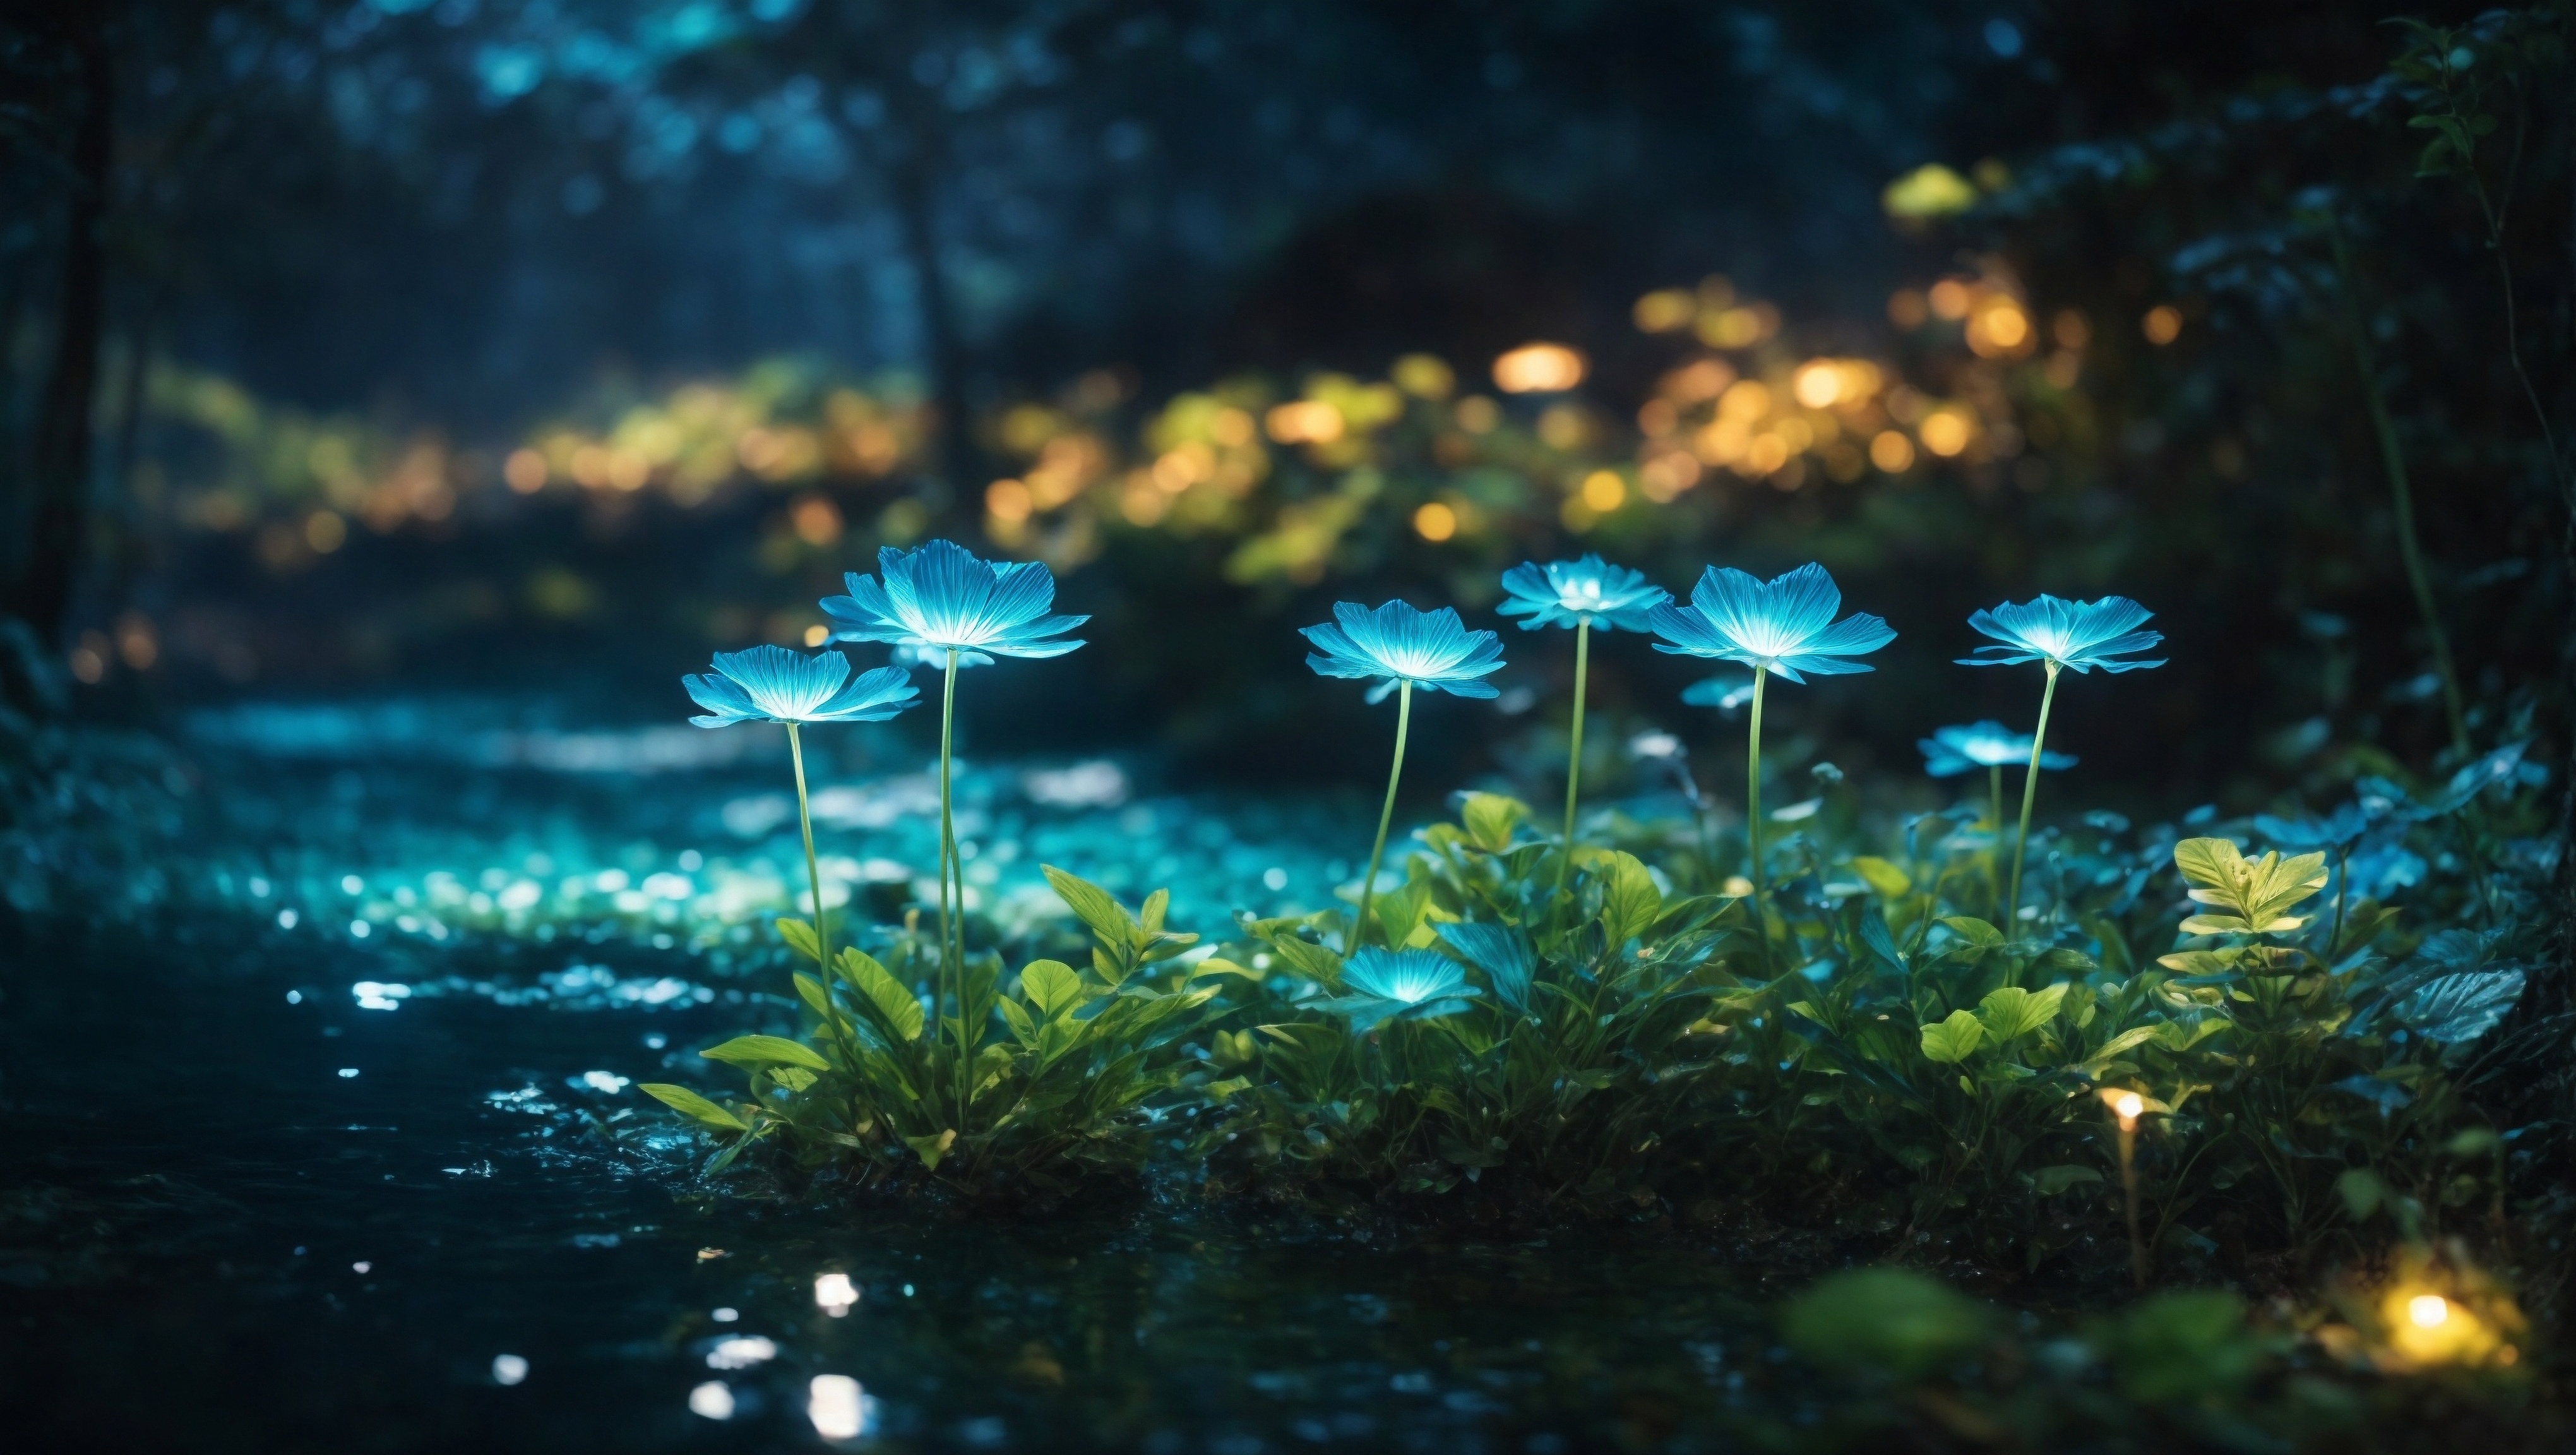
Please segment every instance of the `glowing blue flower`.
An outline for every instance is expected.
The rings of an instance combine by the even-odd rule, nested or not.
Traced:
[[[1686,704],[1711,707],[1730,714],[1745,705],[1753,696],[1753,679],[1749,676],[1720,675],[1700,680],[1685,687],[1679,699]]]
[[[1455,953],[1485,972],[1497,998],[1516,1011],[1528,1012],[1531,986],[1536,967],[1535,953],[1527,937],[1516,928],[1489,921],[1462,921],[1440,924],[1436,931]]]
[[[1383,679],[1366,697],[1371,704],[1382,700],[1402,683],[1470,698],[1494,698],[1499,689],[1478,679],[1502,667],[1499,639],[1493,631],[1467,631],[1455,610],[1447,607],[1426,613],[1396,599],[1372,611],[1349,601],[1334,605],[1335,622],[1300,629],[1318,651],[1308,657],[1308,666],[1321,676],[1346,679]]]
[[[2095,667],[2114,673],[2164,665],[2163,660],[2114,660],[2117,656],[2155,648],[2163,639],[2159,632],[2137,630],[2152,614],[2131,599],[2114,596],[2091,602],[2071,601],[2044,594],[2027,603],[2007,603],[1973,613],[1968,624],[2002,645],[1980,645],[1971,658],[1958,660],[1964,665],[2008,665],[2039,660],[2086,674]]]
[[[1981,767],[2028,766],[2034,744],[2033,735],[2012,733],[1999,722],[1980,721],[1971,725],[1939,727],[1931,738],[1917,741],[1925,757],[1927,775],[1939,777],[1960,775]],[[2044,770],[2061,770],[2074,766],[2078,760],[2074,755],[2041,752],[2038,765]]]
[[[1555,561],[1543,566],[1526,562],[1507,571],[1500,580],[1509,597],[1498,609],[1501,615],[1529,617],[1520,624],[1525,631],[1552,625],[1572,628],[1585,624],[1642,632],[1647,629],[1648,610],[1669,600],[1669,593],[1648,583],[1640,571],[1609,565],[1597,554],[1587,554],[1578,561]]]
[[[736,652],[714,654],[712,674],[683,676],[684,687],[708,713],[690,718],[695,725],[710,729],[747,721],[799,723],[887,720],[914,704],[918,694],[904,671],[891,667],[874,669],[850,678],[851,662],[839,651],[824,651],[810,657],[781,646],[763,645]]]
[[[1319,1008],[1349,1017],[1357,1030],[1365,1030],[1390,1017],[1432,1018],[1468,1010],[1473,991],[1459,962],[1429,950],[1394,950],[1372,947],[1360,950],[1348,960],[1341,975],[1343,986],[1352,993],[1316,1003]]]
[[[1872,667],[1846,659],[1881,648],[1896,637],[1879,616],[1859,612],[1836,623],[1832,619],[1841,602],[1838,589],[1822,566],[1810,563],[1766,583],[1736,569],[1711,567],[1704,572],[1686,609],[1663,603],[1651,609],[1650,625],[1662,637],[1655,649],[1667,653],[1734,660],[1801,683],[1804,674],[1828,675],[1866,672]]]
[[[1059,635],[1084,623],[1086,616],[1051,616],[1055,583],[1046,565],[1034,562],[986,562],[952,542],[936,539],[915,550],[881,547],[879,561],[884,580],[846,572],[847,595],[826,598],[820,603],[837,639],[891,643],[915,661],[944,667],[948,650],[956,650],[963,666],[971,653],[1041,659],[1069,653],[1085,643]]]

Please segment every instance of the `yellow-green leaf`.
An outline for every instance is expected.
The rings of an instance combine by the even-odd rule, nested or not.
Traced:
[[[1900,898],[1910,892],[1912,885],[1911,877],[1901,868],[1885,858],[1864,855],[1854,857],[1851,861],[1852,868],[1879,894],[1890,899]]]
[[[662,1102],[675,1111],[711,1128],[738,1132],[750,1130],[748,1125],[733,1113],[685,1087],[661,1083],[641,1083],[638,1089]]]
[[[812,925],[803,919],[779,918],[774,921],[775,928],[790,947],[807,958],[820,962],[820,950]]]
[[[1060,1011],[1079,1003],[1083,995],[1079,974],[1059,961],[1043,959],[1029,963],[1021,973],[1021,992],[1041,1015],[1052,1017]]]
[[[754,1034],[742,1036],[700,1052],[701,1057],[752,1070],[775,1065],[797,1066],[816,1071],[829,1070],[829,1061],[799,1042],[778,1036]]]
[[[1942,1021],[1921,1026],[1921,1049],[1926,1059],[1943,1063],[1963,1063],[1977,1048],[1984,1037],[1984,1028],[1975,1015],[1963,1008],[1952,1012]]]
[[[2002,987],[1988,993],[1980,1003],[1978,1018],[1988,1036],[1999,1045],[2040,1029],[2054,1019],[2067,991],[2067,982],[2059,982],[2037,992],[2020,987]]]
[[[1041,865],[1042,872],[1059,896],[1085,924],[1104,940],[1121,945],[1128,943],[1133,922],[1126,912],[1107,891],[1096,885],[1051,866]]]
[[[882,1029],[901,1041],[917,1040],[922,1032],[925,1017],[920,1004],[909,989],[896,982],[879,962],[854,947],[845,947],[837,958],[836,969],[876,1013]]]
[[[907,1136],[902,1139],[921,1159],[928,1170],[935,1172],[941,1161],[953,1146],[957,1137],[955,1129],[947,1129],[934,1136]]]
[[[1614,946],[1623,944],[1651,927],[1662,910],[1662,896],[1645,865],[1632,854],[1613,851],[1602,871],[1605,883],[1601,920],[1607,940]]]
[[[1489,853],[1499,853],[1508,848],[1517,825],[1529,814],[1527,806],[1508,796],[1480,792],[1468,794],[1462,809],[1461,819],[1468,836],[1477,848]]]

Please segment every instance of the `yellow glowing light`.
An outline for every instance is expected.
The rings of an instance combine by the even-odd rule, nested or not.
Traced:
[[[1925,448],[1935,455],[1946,457],[1956,456],[1965,450],[1970,438],[1970,428],[1967,420],[1952,410],[1940,410],[1926,417],[1917,429]]]
[[[1413,527],[1424,540],[1436,543],[1448,540],[1457,533],[1458,520],[1455,510],[1447,504],[1435,501],[1424,504],[1415,511],[1412,518]]]
[[[820,648],[830,640],[830,628],[821,624],[812,624],[807,627],[803,635],[804,644],[808,649]]]
[[[103,680],[108,667],[107,644],[104,635],[93,631],[85,634],[80,645],[74,647],[68,655],[68,665],[75,679],[85,684],[94,685]]]
[[[1974,205],[1979,195],[1976,186],[1949,167],[1931,162],[1891,182],[1882,192],[1882,206],[1890,217],[1910,223],[1959,213]]]
[[[1656,398],[1647,401],[1638,411],[1637,421],[1640,431],[1651,438],[1658,438],[1672,434],[1679,425],[1679,412],[1670,399]]]
[[[2182,317],[2179,310],[2170,305],[2158,305],[2147,312],[2141,323],[2141,332],[2150,343],[2160,347],[2172,343],[2178,338],[2182,325]]]
[[[1720,398],[1718,409],[1721,418],[1747,424],[1762,418],[1770,411],[1772,403],[1770,390],[1760,382],[1748,379],[1739,381],[1728,387]]]
[[[1210,437],[1216,444],[1228,448],[1240,448],[1253,442],[1255,435],[1255,423],[1251,415],[1244,410],[1230,406],[1218,410],[1210,420],[1209,429]]]
[[[1688,452],[1676,450],[1651,458],[1639,469],[1639,489],[1648,499],[1661,503],[1668,502],[1697,484],[1702,473],[1700,461]]]
[[[2009,354],[2028,341],[2032,333],[2027,315],[2009,300],[2000,300],[1977,312],[1969,322],[1966,335],[1971,350],[1985,357]]]
[[[992,481],[985,492],[987,513],[997,521],[1015,523],[1026,520],[1032,512],[1034,502],[1027,486],[1016,478]]]
[[[1482,396],[1469,396],[1459,401],[1454,416],[1458,428],[1473,436],[1488,433],[1498,426],[1501,412],[1495,401]]]
[[[2408,1321],[2417,1328],[2436,1329],[2450,1319],[2452,1312],[2449,1301],[2440,1295],[2428,1293],[2414,1296],[2408,1300],[2406,1308]]]
[[[1958,321],[1967,318],[1973,303],[1973,295],[1966,283],[1958,279],[1943,279],[1929,290],[1927,300],[1932,313],[1943,320]]]
[[[1129,522],[1140,527],[1150,527],[1159,522],[1168,511],[1171,497],[1154,485],[1148,477],[1140,476],[1131,477],[1120,496],[1122,512]]]
[[[817,547],[827,546],[839,539],[845,527],[840,510],[830,499],[819,495],[808,495],[799,499],[792,508],[790,518],[792,528],[797,536],[808,544]]]
[[[139,613],[129,612],[120,619],[116,627],[116,647],[128,667],[138,671],[148,670],[157,661],[158,649],[157,637],[150,620]]]
[[[1665,376],[1660,383],[1661,392],[1679,405],[1686,406],[1720,396],[1736,378],[1735,370],[1719,358],[1702,358]]]
[[[2043,369],[2044,376],[2053,388],[2071,389],[2081,376],[2082,357],[2071,349],[2062,349],[2049,358]]]
[[[1673,332],[1688,326],[1696,316],[1699,300],[1692,291],[1685,289],[1666,289],[1644,295],[1637,300],[1633,308],[1633,319],[1639,330],[1651,333]]]
[[[1735,419],[1720,418],[1699,431],[1693,438],[1693,448],[1699,459],[1710,465],[1727,465],[1741,459],[1750,440],[1750,431],[1744,423]]]
[[[1587,363],[1581,352],[1557,343],[1533,342],[1507,352],[1495,359],[1492,370],[1496,386],[1506,393],[1562,392],[1578,385],[1586,373]]]
[[[1397,359],[1389,376],[1400,389],[1419,398],[1430,400],[1446,399],[1453,391],[1456,383],[1454,371],[1444,360],[1430,354],[1410,354]]]
[[[1921,326],[1929,316],[1927,301],[1923,293],[1913,289],[1901,289],[1891,295],[1885,309],[1891,323],[1902,329],[1913,329]]]
[[[1625,500],[1627,493],[1626,483],[1617,473],[1607,470],[1596,470],[1585,477],[1580,488],[1580,496],[1584,504],[1595,512],[1605,514],[1619,507]]]
[[[2070,349],[2082,349],[2090,340],[2090,326],[2087,317],[2079,309],[2061,309],[2051,320],[2051,335],[2060,346]]]
[[[2138,1118],[2144,1110],[2143,1098],[2133,1092],[2119,1094],[2112,1102],[2112,1108],[2117,1116],[2124,1122],[2131,1122]]]
[[[1582,447],[1590,432],[1586,415],[1577,407],[1561,403],[1551,406],[1542,412],[1537,424],[1537,432],[1542,442],[1556,450],[1570,452]]]
[[[521,448],[512,452],[506,459],[503,470],[504,479],[511,490],[520,493],[532,493],[542,488],[548,482],[549,470],[544,456],[534,449]]]
[[[303,531],[306,544],[317,554],[328,554],[337,550],[346,543],[347,533],[346,521],[337,513],[329,510],[316,511],[305,520]]]
[[[1306,443],[1325,444],[1341,438],[1345,430],[1345,421],[1341,411],[1326,400],[1301,400],[1274,406],[1266,415],[1266,426],[1271,438],[1282,444]]]
[[[1841,396],[1843,384],[1841,372],[1831,360],[1817,359],[1802,365],[1793,376],[1792,393],[1800,404],[1811,409],[1823,409],[1836,403]]]
[[[1786,464],[1792,452],[1788,443],[1779,434],[1767,431],[1753,437],[1745,451],[1744,466],[1752,474],[1770,474]]]
[[[1760,341],[1776,328],[1777,318],[1767,304],[1703,311],[1696,322],[1695,332],[1702,341],[1712,347],[1724,349],[1741,349]]]
[[[1789,416],[1777,421],[1771,431],[1780,437],[1791,454],[1802,453],[1816,441],[1816,431],[1805,419],[1795,416]]]

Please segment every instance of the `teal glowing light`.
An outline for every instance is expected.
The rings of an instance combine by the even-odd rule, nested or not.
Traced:
[[[1372,946],[1353,955],[1342,970],[1342,986],[1349,993],[1323,1003],[1324,1008],[1351,1018],[1355,1029],[1365,1030],[1391,1017],[1431,1018],[1468,1010],[1473,992],[1460,963],[1436,952],[1424,950],[1392,950]]]
[[[1998,768],[2028,760],[2035,741],[2033,735],[2013,733],[1998,722],[1981,720],[1974,724],[1936,728],[1932,737],[1917,742],[1925,758],[1925,773],[1935,777],[1957,776],[1982,768]],[[2062,770],[2075,766],[2079,759],[2072,755],[2043,751],[2037,765],[2044,770]]]

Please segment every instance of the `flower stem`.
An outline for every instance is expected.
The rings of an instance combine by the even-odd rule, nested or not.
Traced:
[[[1588,676],[1588,644],[1590,621],[1589,615],[1578,618],[1577,652],[1570,740],[1570,753],[1563,824],[1565,842],[1555,896],[1562,899],[1573,855]]]
[[[1762,717],[1767,670],[1764,666],[1755,665],[1749,727],[1747,783],[1748,878],[1754,889],[1757,905],[1764,879],[1760,822],[1759,768],[1762,733]]]
[[[808,867],[813,909],[812,917],[822,981],[828,988],[831,974],[831,959],[824,913],[823,893],[820,884],[818,863],[811,826],[806,778],[803,766],[798,723],[785,723],[790,741],[804,851]]]
[[[2134,1160],[2135,1120],[2121,1117],[2118,1133],[2118,1147],[2123,1187],[2127,1232],[2130,1245],[2133,1282],[2136,1289],[2143,1291],[2151,1280],[2147,1250],[2140,1233],[2139,1194]]]
[[[2007,923],[2003,927],[2009,935],[2018,921],[2021,882],[2029,828],[2040,770],[2046,730],[2054,691],[2061,669],[2055,660],[2045,662],[2046,682],[2030,759],[2028,764],[2008,897],[2003,909]]]
[[[968,1050],[962,941],[962,876],[957,875],[957,854],[953,823],[951,766],[957,651],[952,648],[947,651],[943,695],[939,761],[941,946],[944,976],[954,996],[957,1049],[957,1127],[962,1131],[966,1122]]]
[[[1357,918],[1344,944],[1345,955],[1356,952],[1367,925],[1375,881],[1380,864],[1403,765],[1409,724],[1411,682],[1406,680],[1399,683],[1399,716],[1393,762],[1375,839],[1363,880]]]
[[[1988,821],[1996,832],[2000,831],[2002,807],[2002,780],[2000,764],[1992,764],[1990,768],[1990,811]]]

